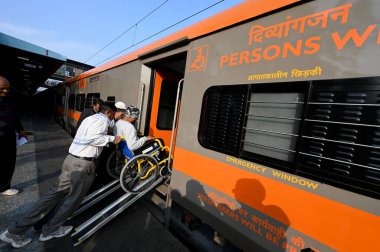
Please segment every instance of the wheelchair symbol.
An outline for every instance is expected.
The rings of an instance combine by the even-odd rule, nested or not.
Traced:
[[[192,62],[190,65],[190,71],[200,71],[205,69],[206,68],[206,64],[208,52],[208,45],[207,45],[192,49],[190,57],[191,57]]]

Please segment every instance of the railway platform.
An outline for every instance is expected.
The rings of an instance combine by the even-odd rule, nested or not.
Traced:
[[[38,199],[39,195],[53,183],[60,172],[62,164],[72,140],[69,134],[50,118],[29,114],[23,117],[23,124],[25,129],[29,134],[29,142],[18,148],[16,168],[12,185],[21,191],[20,195],[9,197],[0,195],[0,231],[2,232],[16,219],[20,216]],[[57,239],[53,239],[43,243],[38,241],[39,234],[29,230],[27,234],[32,238],[32,243],[16,251],[24,252],[55,251],[53,252],[86,251],[188,251],[190,250],[183,244],[156,219],[142,204],[136,202],[88,239],[79,245],[75,247],[70,235]],[[0,252],[15,251],[9,244],[0,241]],[[81,221],[79,217],[68,222],[74,225]]]

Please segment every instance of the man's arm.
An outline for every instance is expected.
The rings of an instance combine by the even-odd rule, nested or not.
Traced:
[[[97,118],[95,119],[92,117],[88,117],[83,120],[83,122],[79,128],[73,142],[78,145],[90,145],[98,147],[106,146],[109,142],[114,142],[116,138],[113,136],[107,135],[107,131],[109,123],[106,119]]]
[[[107,135],[107,133],[109,125],[107,121],[104,120],[100,121],[96,121],[98,122],[93,124],[94,127],[91,127],[91,129],[89,129],[89,138],[93,139],[92,140],[91,145],[99,147],[107,145],[110,142],[114,142],[115,140],[115,136]]]
[[[147,140],[151,140],[155,138],[151,136],[145,136],[140,138],[137,136],[137,132],[135,128],[132,126],[133,127],[128,127],[123,135],[126,136],[126,141],[129,149],[133,151],[141,147]]]

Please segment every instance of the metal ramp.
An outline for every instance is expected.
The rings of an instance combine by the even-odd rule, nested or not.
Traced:
[[[162,183],[165,178],[160,176],[151,186],[142,192],[138,194],[134,194],[126,193],[120,197],[112,203],[90,218],[79,226],[75,228],[75,232],[71,236],[73,240],[74,246],[76,246],[80,244],[87,239],[110,221],[126,209],[143,196],[156,187]],[[84,199],[80,208],[75,212],[71,218],[75,217],[90,207],[103,199],[120,188],[119,180],[115,180],[106,186],[98,190],[89,195]],[[138,189],[142,187],[150,182],[155,179],[154,177],[147,180],[140,184],[137,188]]]
[[[75,217],[97,203],[109,195],[121,188],[119,181],[120,180],[114,180],[114,181],[101,188],[86,196],[82,202],[79,208],[73,214],[69,219],[71,219]]]

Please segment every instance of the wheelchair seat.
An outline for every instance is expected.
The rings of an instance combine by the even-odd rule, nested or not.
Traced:
[[[166,150],[164,141],[160,138],[156,138],[156,139],[148,141],[141,147],[138,149],[133,151],[134,155],[136,156],[140,154],[146,154],[151,155],[155,157],[159,163],[164,160],[168,158],[168,154]]]

